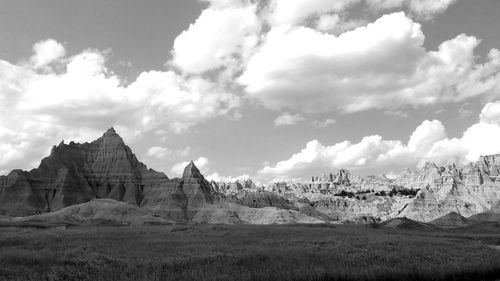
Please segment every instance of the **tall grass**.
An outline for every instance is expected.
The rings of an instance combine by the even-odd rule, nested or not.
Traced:
[[[74,228],[58,230],[0,229],[0,280],[148,280],[319,280],[500,280],[500,252],[482,243],[500,243],[500,233],[481,234],[444,231],[406,231],[379,229],[357,226],[231,226],[185,225],[186,226],[115,227]]]

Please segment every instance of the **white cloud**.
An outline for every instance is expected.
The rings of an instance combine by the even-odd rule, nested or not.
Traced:
[[[248,0],[199,0],[202,2],[209,2],[211,7],[220,8],[224,8],[239,7],[243,5],[248,4],[252,1]]]
[[[403,7],[402,6],[409,0],[368,0],[367,3],[370,7],[377,9],[386,10]]]
[[[496,101],[498,102],[492,102],[485,105],[481,112],[480,117],[480,121],[486,123],[495,124],[500,125],[500,101]]]
[[[391,159],[397,159],[404,160],[403,153],[407,153],[404,144],[400,141],[385,140],[380,136],[374,135],[365,137],[358,143],[352,143],[348,141],[341,142],[330,146],[326,146],[315,140],[308,142],[306,147],[286,160],[278,162],[275,166],[267,166],[260,170],[258,174],[264,181],[276,178],[307,178],[318,173],[329,171],[340,168],[352,169],[353,170],[373,168],[375,167],[380,168],[385,164],[386,169]]]
[[[500,102],[495,102],[487,105],[482,109],[480,121],[465,130],[461,138],[448,138],[443,124],[437,120],[429,121],[427,120],[417,127],[410,137],[407,145],[400,140],[386,140],[377,135],[364,137],[360,142],[356,143],[345,141],[329,146],[322,144],[316,140],[308,142],[305,148],[293,155],[289,159],[277,162],[274,166],[268,164],[257,173],[264,182],[277,178],[307,178],[315,174],[341,168],[345,168],[353,170],[368,170],[382,172],[402,170],[407,167],[422,166],[426,161],[431,161],[441,165],[451,163],[465,164],[470,162],[477,161],[480,156],[500,153],[500,123],[498,123],[497,108]]]
[[[311,113],[336,111],[345,112],[355,112],[374,108],[378,109],[395,108],[408,105],[416,106],[464,100],[477,95],[489,94],[500,88],[500,53],[497,49],[490,52],[487,62],[483,64],[476,64],[474,50],[480,41],[474,37],[460,35],[453,39],[442,43],[437,51],[426,51],[423,46],[424,38],[420,24],[414,22],[403,13],[395,13],[381,17],[375,22],[338,36],[322,33],[310,28],[282,26],[272,29],[266,36],[260,48],[250,60],[245,70],[238,80],[245,88],[248,96],[259,100],[268,107],[274,109],[289,108]]]
[[[211,7],[204,10],[195,23],[191,24],[189,28],[181,33],[175,40],[172,52],[173,58],[171,63],[184,71],[191,73],[202,73],[206,71],[223,67],[236,67],[240,59],[256,45],[261,24],[257,17],[255,4],[246,6],[215,8]]]
[[[239,181],[243,181],[251,179],[252,178],[248,175],[247,174],[235,177],[226,177],[222,176],[217,173],[214,173],[209,175],[205,178],[209,181],[222,182],[229,183]]]
[[[172,154],[172,150],[171,150],[167,148],[158,146],[154,146],[154,147],[149,148],[146,154],[147,156],[152,157],[159,159],[160,159]]]
[[[327,32],[336,34],[340,34],[357,28],[367,24],[366,20],[360,19],[351,19],[347,20],[343,18],[336,14],[327,14],[319,17],[316,23],[316,29],[319,31]]]
[[[379,10],[388,10],[401,8],[405,8],[411,13],[417,17],[423,19],[427,20],[432,18],[436,15],[442,13],[446,10],[453,4],[457,2],[457,0],[367,0],[367,4],[372,8]]]
[[[277,126],[287,126],[294,125],[304,120],[304,119],[301,115],[297,114],[291,114],[287,112],[286,112],[278,116],[274,121],[274,125]]]
[[[33,51],[34,53],[30,60],[32,62],[35,69],[43,67],[65,56],[66,51],[63,45],[56,41],[52,39],[46,39],[48,40],[41,41],[37,43],[33,46]]]
[[[437,14],[444,12],[448,7],[458,1],[456,0],[411,0],[409,5],[412,12],[414,12],[417,16],[428,19],[432,17]]]
[[[500,125],[482,122],[473,125],[464,132],[461,138],[444,139],[434,144],[432,148],[422,161],[435,161],[439,163],[446,163],[450,162],[463,163],[467,163],[473,161],[477,161],[480,156],[500,153]]]
[[[430,121],[426,120],[413,132],[408,143],[408,149],[413,152],[417,152],[422,151],[422,152],[429,151],[436,142],[446,138],[446,131],[444,125],[440,121],[436,120]]]
[[[312,125],[317,128],[325,128],[333,125],[336,124],[336,120],[334,119],[329,118],[322,121],[317,120],[313,121]]]
[[[31,64],[13,64],[0,59],[0,156],[0,171],[15,168],[31,168],[49,151],[41,151],[40,147],[48,148],[62,139],[80,141],[88,141],[96,138],[109,127],[115,126],[122,136],[132,141],[147,132],[161,129],[166,132],[181,133],[198,124],[218,116],[231,116],[239,104],[239,98],[227,92],[214,82],[196,76],[184,77],[172,71],[151,71],[141,73],[136,80],[125,86],[123,80],[106,67],[106,53],[90,49],[71,57],[63,57],[51,62],[58,67],[48,68],[41,73],[35,70],[35,66]]]
[[[175,175],[179,175],[180,176],[182,175],[185,168],[189,163],[189,161],[185,161],[187,162],[176,163],[178,164],[173,165],[170,171]],[[194,163],[197,167],[202,173],[203,175],[203,170],[207,170],[207,167],[209,162],[207,158],[203,157],[199,157],[198,159],[193,161]]]
[[[270,5],[270,13],[269,17],[271,22],[276,25],[285,24],[298,24],[305,20],[310,16],[319,15],[326,13],[333,12],[339,13],[344,11],[356,3],[360,2],[360,0],[338,0],[334,1],[328,0],[271,0]]]
[[[317,22],[316,27],[319,30],[323,31],[327,31],[334,30],[338,25],[341,19],[340,19],[339,15],[335,14],[328,14],[320,17]]]

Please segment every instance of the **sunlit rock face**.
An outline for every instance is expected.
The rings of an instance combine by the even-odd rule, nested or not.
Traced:
[[[143,190],[145,186],[149,187],[159,185],[168,180],[166,175],[148,169],[143,163],[139,162],[128,146],[125,145],[121,137],[111,128],[100,138],[93,142],[80,144],[72,142],[68,144],[61,143],[53,147],[49,156],[43,159],[39,167],[28,172],[16,170],[12,172],[7,176],[0,177],[0,213],[11,215],[27,215],[58,210],[65,207],[89,201],[94,198],[108,198],[137,205],[143,200]]]
[[[277,182],[265,187],[234,188],[218,189],[229,198],[239,198],[238,203],[250,207],[252,202],[264,201],[268,195],[263,192],[268,192],[284,198],[289,204],[280,208],[303,210],[305,213],[333,221],[348,222],[370,221],[370,218],[378,221],[398,217],[405,217],[424,222],[430,222],[451,212],[455,212],[465,217],[488,211],[500,201],[500,155],[483,156],[476,162],[461,166],[453,164],[438,167],[435,163],[427,163],[420,169],[415,171],[407,170],[397,179],[389,179],[384,176],[377,176],[359,177],[346,170],[340,170],[336,173],[332,173],[318,177],[312,177],[310,182]],[[229,183],[217,183],[218,186],[240,187],[241,184]]]
[[[465,217],[469,217],[476,214],[490,210],[500,199],[499,165],[500,155],[483,156],[477,162],[468,164],[463,166],[451,165],[440,167],[434,165],[428,164],[421,170],[413,173],[409,173],[399,179],[400,183],[409,186],[419,187],[420,191],[416,198],[401,213],[401,215],[413,219],[426,222],[434,220],[451,212],[456,212]]]

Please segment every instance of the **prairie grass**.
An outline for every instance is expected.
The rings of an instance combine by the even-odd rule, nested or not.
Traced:
[[[63,230],[37,229],[0,228],[0,280],[97,280],[142,280],[146,281],[167,280],[378,280],[500,280],[500,252],[488,245],[500,245],[500,233],[495,231],[484,233],[449,231],[427,231],[374,228],[363,226],[308,226],[300,225],[278,226],[256,226],[244,225],[236,226],[214,225],[180,225],[172,226],[116,227],[76,227]]]

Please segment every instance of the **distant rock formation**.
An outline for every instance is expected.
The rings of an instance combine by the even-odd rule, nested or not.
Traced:
[[[266,187],[258,188],[233,188],[219,189],[229,198],[237,198],[236,203],[252,207],[251,202],[262,202],[265,197],[264,190],[284,199],[291,204],[281,208],[301,210],[308,214],[314,213],[316,217],[336,221],[346,222],[353,221],[387,220],[392,218],[403,217],[422,222],[430,222],[451,212],[456,212],[465,217],[481,213],[495,218],[495,214],[488,214],[489,209],[500,201],[500,155],[483,156],[476,162],[461,166],[453,164],[445,166],[438,166],[433,163],[427,163],[420,169],[415,171],[407,170],[397,179],[389,179],[384,176],[377,176],[359,177],[346,170],[342,170],[319,177],[312,177],[310,182],[276,182]],[[218,183],[217,186],[235,186],[230,183]],[[266,205],[256,205],[261,208]],[[277,198],[274,202],[281,202]]]
[[[466,217],[486,211],[499,202],[500,198],[500,184],[498,174],[500,155],[481,157],[479,161],[462,166],[458,166],[454,164],[439,167],[433,163],[426,163],[424,167],[420,170],[415,172],[408,172],[394,182],[400,185],[420,190],[416,197],[401,213],[400,215],[420,221],[429,222],[445,215],[451,212],[456,212]]]

